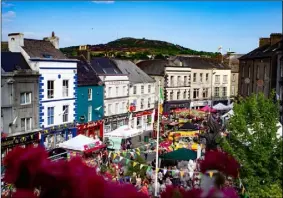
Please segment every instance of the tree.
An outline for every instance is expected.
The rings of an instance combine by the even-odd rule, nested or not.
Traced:
[[[251,197],[282,197],[282,170],[282,139],[276,137],[278,128],[277,125],[279,121],[279,111],[278,104],[274,102],[273,95],[267,99],[261,92],[260,94],[251,96],[245,99],[239,99],[239,102],[233,107],[234,115],[229,119],[228,129],[230,133],[227,139],[224,139],[221,143],[224,150],[232,154],[240,163],[242,167],[240,173],[244,185]]]

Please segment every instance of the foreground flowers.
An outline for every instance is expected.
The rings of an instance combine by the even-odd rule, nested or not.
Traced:
[[[12,196],[15,198],[37,197],[44,198],[126,198],[145,198],[149,196],[137,191],[131,184],[121,185],[113,182],[107,181],[100,175],[97,174],[95,168],[88,167],[80,158],[75,158],[70,161],[63,161],[51,162],[47,157],[46,151],[42,148],[21,148],[19,147],[10,152],[7,156],[4,161],[6,169],[4,181],[14,185],[16,189]],[[176,197],[181,198],[195,198],[203,197],[210,198],[214,197],[233,198],[237,196],[233,189],[225,189],[221,186],[225,183],[220,179],[209,177],[213,182],[206,182],[207,186],[202,189],[194,189],[187,191],[178,187],[167,187],[166,191],[161,194],[161,198],[172,198]],[[238,165],[235,161],[226,154],[218,152],[207,153],[207,161],[204,160],[201,164],[201,170],[206,174],[207,171],[217,169],[233,176],[237,173]],[[223,163],[213,161],[213,157],[217,160],[221,159]],[[40,189],[40,193],[35,193],[35,189]],[[215,163],[222,164],[216,168]],[[233,167],[234,171],[226,168]],[[205,181],[205,177],[201,180]]]

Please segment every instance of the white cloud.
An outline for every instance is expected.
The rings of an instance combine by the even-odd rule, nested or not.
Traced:
[[[111,4],[115,2],[116,1],[106,1],[100,0],[102,1],[92,1],[93,3],[100,4]]]
[[[13,11],[9,11],[7,12],[2,14],[2,17],[3,21],[11,21],[16,17],[16,13]]]
[[[14,4],[8,3],[7,3],[3,1],[2,4],[3,7],[5,8],[14,7]]]

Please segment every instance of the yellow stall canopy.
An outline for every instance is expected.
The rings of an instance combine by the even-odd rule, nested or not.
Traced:
[[[199,132],[200,131],[195,130],[197,131],[182,131],[170,132],[168,136],[168,140],[171,140],[172,142],[173,138],[174,136],[176,140],[177,139],[181,137],[194,137],[198,136]]]

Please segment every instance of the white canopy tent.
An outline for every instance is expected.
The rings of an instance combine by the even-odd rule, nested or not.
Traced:
[[[215,105],[214,104],[213,109],[223,111],[221,110],[226,110],[230,109],[230,108],[222,103],[219,103]]]
[[[96,140],[92,138],[90,138],[80,134],[80,135],[77,136],[69,140],[59,144],[59,148],[60,147],[71,150],[81,151],[85,151],[85,146],[87,145],[94,144],[98,144],[96,143],[100,140]]]
[[[232,103],[228,105],[228,108],[233,109],[234,103]]]
[[[104,134],[104,137],[113,137],[126,139],[132,137],[136,136],[141,135],[142,132],[136,129],[133,129],[128,126],[129,125],[125,125],[123,126],[122,126],[111,132]]]
[[[224,118],[229,118],[234,115],[234,113],[232,109],[230,111],[220,117]]]

